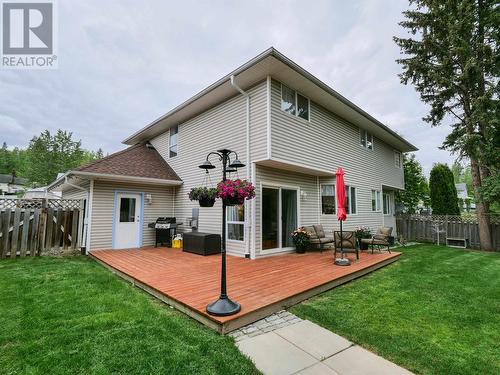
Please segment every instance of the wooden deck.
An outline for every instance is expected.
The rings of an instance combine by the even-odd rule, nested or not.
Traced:
[[[205,310],[207,304],[218,298],[220,287],[220,255],[201,256],[183,252],[179,249],[163,248],[144,248],[125,250],[100,250],[91,252],[91,256],[119,275],[160,299],[221,333],[226,333],[332,288],[384,266],[397,260],[401,253],[361,253],[359,261],[354,261],[351,266],[334,266],[332,251],[280,255],[254,260],[231,256],[227,260],[227,281],[229,297],[241,304],[241,311],[237,314],[227,317],[217,317],[207,314]],[[355,260],[354,254],[349,254],[349,258]]]

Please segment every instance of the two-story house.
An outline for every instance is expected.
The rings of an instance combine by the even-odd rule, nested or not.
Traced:
[[[94,163],[68,172],[50,185],[50,189],[62,190],[64,198],[84,199],[87,218],[83,230],[87,250],[149,246],[154,243],[154,231],[146,226],[160,216],[172,216],[184,223],[198,204],[187,199],[190,188],[204,184],[205,172],[199,167],[210,151],[226,148],[236,151],[240,160],[247,165],[236,172],[238,177],[248,179],[255,185],[257,196],[243,205],[227,208],[227,251],[231,254],[254,258],[292,250],[291,231],[300,226],[321,223],[330,231],[339,228],[335,213],[335,172],[338,166],[344,168],[347,187],[348,215],[344,228],[394,226],[394,192],[404,188],[402,153],[417,150],[414,146],[275,49],[270,48],[124,140],[130,147]],[[222,211],[219,201],[213,208],[199,208],[199,232],[221,233]],[[209,172],[213,187],[221,178],[221,167]]]

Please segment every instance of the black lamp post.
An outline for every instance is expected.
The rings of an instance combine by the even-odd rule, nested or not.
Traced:
[[[231,300],[227,295],[226,278],[226,205],[223,199],[222,226],[222,230],[221,253],[222,257],[221,280],[221,289],[219,299],[207,305],[207,312],[212,315],[221,316],[227,316],[235,314],[239,312],[241,308],[240,304]],[[209,156],[213,155],[217,156],[222,163],[223,171],[223,181],[225,181],[227,173],[235,172],[237,169],[246,166],[240,162],[237,153],[228,149],[222,149],[215,152],[210,152],[207,156],[205,161],[198,167],[207,170],[216,168],[209,160]],[[235,158],[231,163],[230,154],[235,154]]]

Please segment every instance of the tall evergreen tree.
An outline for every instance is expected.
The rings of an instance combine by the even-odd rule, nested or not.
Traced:
[[[442,147],[470,160],[471,170],[479,224],[480,241],[482,249],[492,249],[488,201],[481,196],[481,188],[484,181],[488,181],[493,173],[497,173],[498,165],[494,165],[490,156],[500,154],[499,145],[495,141],[495,131],[500,125],[499,95],[500,91],[499,78],[500,65],[499,48],[500,35],[499,31],[500,19],[498,0],[410,0],[411,9],[404,12],[405,20],[399,24],[409,32],[409,37],[394,37],[395,41],[405,56],[397,61],[402,67],[401,81],[405,84],[413,84],[424,102],[430,105],[430,112],[423,120],[435,126],[451,119],[452,130]]]
[[[459,205],[457,191],[455,186],[453,174],[449,167],[445,164],[435,164],[431,170],[429,184],[431,206],[434,214],[439,215],[460,215]]]

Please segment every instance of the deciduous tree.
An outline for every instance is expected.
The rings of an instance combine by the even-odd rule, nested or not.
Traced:
[[[405,212],[412,214],[416,212],[419,204],[421,201],[425,205],[429,205],[429,191],[427,183],[420,164],[414,154],[405,154],[403,157],[404,177],[405,183],[405,191],[399,191],[396,195],[396,199],[404,208]]]

